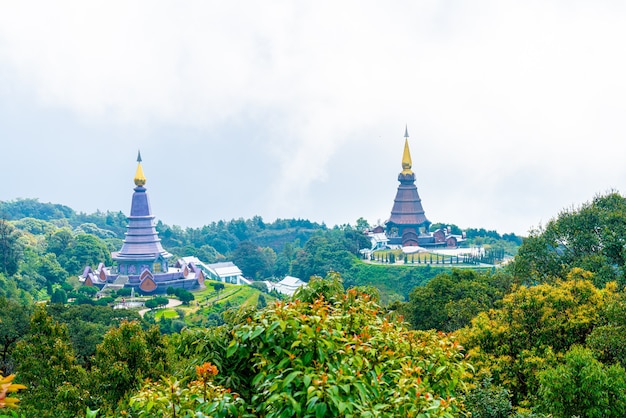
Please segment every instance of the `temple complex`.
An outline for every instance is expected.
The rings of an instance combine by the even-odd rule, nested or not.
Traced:
[[[398,188],[389,220],[386,223],[386,231],[390,245],[415,246],[423,245],[421,241],[430,241],[431,236],[429,232],[429,228],[431,223],[426,217],[417,188],[415,184],[415,175],[412,169],[412,163],[408,140],[408,126],[405,130],[405,139],[404,150],[402,160],[402,170],[398,177],[400,184]]]
[[[143,172],[140,153],[138,153],[138,164],[134,180],[135,185],[126,235],[120,250],[111,254],[116,266],[106,267],[101,263],[95,271],[90,266],[86,267],[81,278],[85,285],[96,286],[102,289],[106,286],[114,288],[128,287],[144,294],[164,293],[168,287],[179,287],[190,289],[203,285],[205,276],[201,268],[192,262],[188,263],[181,259],[176,262],[174,266],[170,267],[168,261],[173,256],[163,248],[156,229],[155,218],[152,214],[147,192],[145,187],[146,179]]]
[[[408,140],[408,128],[405,128],[405,140],[402,161],[402,170],[398,176],[399,184],[389,220],[385,224],[385,228],[379,227],[374,228],[369,234],[372,244],[372,250],[385,248],[404,247],[457,247],[461,242],[465,241],[465,237],[461,235],[453,235],[448,228],[441,228],[431,233],[430,229],[431,223],[426,217],[415,182],[415,175],[412,169],[412,162]]]

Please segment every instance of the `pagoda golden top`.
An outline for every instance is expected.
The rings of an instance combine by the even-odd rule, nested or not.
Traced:
[[[146,182],[146,179],[142,169],[141,162],[142,161],[141,156],[139,150],[137,160],[138,164],[134,179],[134,182],[136,186],[144,186]]]
[[[408,143],[408,129],[409,128],[405,129],[405,143],[402,161],[402,165],[403,171],[400,173],[404,175],[409,175],[413,174],[412,169],[411,171],[412,166],[412,162]]]

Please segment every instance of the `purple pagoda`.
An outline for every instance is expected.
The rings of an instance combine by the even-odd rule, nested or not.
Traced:
[[[390,244],[396,245],[409,246],[428,245],[432,240],[432,236],[429,232],[430,222],[426,217],[417,188],[415,184],[415,175],[412,169],[412,162],[408,142],[408,126],[405,130],[405,140],[404,151],[402,161],[402,171],[398,176],[399,185],[389,220],[386,223],[386,229]]]
[[[86,267],[81,278],[85,285],[97,286],[102,289],[107,286],[113,288],[129,287],[144,294],[165,293],[167,287],[180,287],[188,289],[204,285],[204,272],[192,262],[187,264],[181,259],[172,267],[168,267],[168,260],[173,256],[163,248],[155,226],[155,217],[152,213],[148,196],[145,186],[146,181],[141,164],[141,156],[138,152],[138,164],[134,180],[135,185],[128,222],[127,230],[121,250],[111,254],[116,266],[106,267],[101,263],[96,270]]]

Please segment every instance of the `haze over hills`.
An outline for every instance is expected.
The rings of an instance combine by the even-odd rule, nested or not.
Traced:
[[[546,222],[562,208],[587,200],[597,192],[626,189],[626,170],[620,158],[626,153],[623,122],[626,63],[623,44],[625,11],[619,3],[494,4],[489,2],[466,4],[396,2],[392,4],[321,1],[309,4],[247,5],[199,3],[180,9],[162,2],[137,3],[138,7],[38,4],[37,13],[27,3],[11,2],[0,5],[0,130],[5,158],[0,166],[0,201],[27,197],[66,204],[82,212],[127,211],[135,153],[141,148],[155,211],[166,224],[196,227],[222,219],[261,217],[268,219],[296,217],[330,225],[349,223],[361,215],[371,223],[388,218],[399,169],[404,127],[408,124],[416,165],[415,170],[426,213],[434,220],[525,235],[530,228]],[[195,199],[193,204],[180,205],[172,195]]]

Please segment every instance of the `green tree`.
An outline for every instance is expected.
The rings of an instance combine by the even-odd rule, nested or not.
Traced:
[[[401,312],[414,329],[435,329],[445,331],[454,331],[470,324],[471,320],[479,313],[495,307],[496,302],[502,299],[511,287],[511,276],[503,272],[489,273],[482,273],[471,270],[454,269],[450,272],[442,273],[436,276],[424,285],[416,287],[409,296],[409,301],[401,306]]]
[[[197,379],[186,384],[174,378],[165,377],[159,382],[147,382],[137,394],[131,398],[129,404],[131,411],[130,415],[139,418],[149,418],[157,416],[164,416],[211,417],[238,417],[247,416],[243,399],[229,390],[214,383],[212,378],[218,373],[216,367],[209,362],[196,367]]]
[[[297,252],[295,259],[292,264],[292,274],[305,280],[313,276],[323,276],[332,271],[342,273],[348,271],[353,263],[355,256],[350,250],[356,248],[354,244],[347,242],[344,238],[344,231],[338,230],[319,232],[312,236],[306,243],[303,249]]]
[[[46,237],[46,241],[47,251],[53,253],[58,257],[62,256],[72,243],[74,239],[71,229],[67,228],[62,228],[55,231]]]
[[[601,320],[599,325],[595,327],[588,337],[586,341],[587,346],[595,351],[598,355],[598,359],[604,363],[611,364],[617,362],[623,367],[626,367],[626,347],[624,343],[626,340],[626,293],[621,292],[601,307]]]
[[[518,283],[529,284],[540,282],[552,282],[557,278],[564,278],[571,269],[577,267],[594,273],[594,285],[601,287],[612,280],[624,285],[624,267],[626,252],[626,198],[614,192],[604,195],[598,195],[592,201],[575,208],[562,211],[556,218],[549,221],[546,227],[531,232],[520,248],[517,256],[511,265],[511,269]]]
[[[102,407],[114,409],[116,404],[123,398],[128,391],[138,389],[145,378],[156,380],[169,371],[169,362],[166,343],[156,325],[145,332],[137,321],[124,321],[116,328],[110,329],[104,337],[103,342],[97,346],[94,362],[94,375]]]
[[[512,414],[513,410],[508,391],[503,387],[495,385],[489,378],[486,378],[481,382],[466,395],[464,400],[467,408],[471,413],[471,418],[504,418],[508,417]]]
[[[220,282],[215,282],[217,283],[212,283],[211,285],[218,294],[222,291],[225,287],[224,283]]]
[[[153,309],[159,307],[166,306],[169,302],[168,298],[162,297],[154,297],[154,298],[147,300],[144,304],[146,308]]]
[[[245,277],[248,277],[257,280],[261,279],[265,276],[267,272],[272,270],[268,258],[264,253],[263,249],[249,241],[243,241],[233,253],[233,261],[242,271]]]
[[[47,305],[47,312],[56,320],[66,325],[69,331],[71,343],[79,363],[89,369],[98,344],[102,343],[105,334],[111,327],[116,326],[123,320],[135,320],[140,321],[141,319],[137,311],[124,309],[114,309],[106,306],[74,305],[61,306],[57,305]]]
[[[258,296],[257,303],[257,309],[262,309],[266,307],[267,305],[267,303],[264,295],[263,294],[259,294]]]
[[[10,223],[3,219],[0,219],[0,272],[10,276],[14,275],[18,271],[19,263],[22,251],[22,246],[19,242],[20,232],[13,227]]]
[[[73,243],[65,252],[68,261],[65,267],[70,273],[77,274],[83,270],[85,266],[97,266],[101,261],[106,265],[111,265],[112,261],[109,250],[105,242],[101,239],[93,235],[85,234],[80,234],[75,236]]]
[[[190,292],[185,289],[179,288],[177,289],[176,290],[176,296],[182,301],[184,305],[189,305],[189,301],[190,302],[195,299],[194,295]]]
[[[356,228],[357,230],[362,232],[363,231],[370,229],[370,226],[367,220],[366,220],[362,217],[361,217],[356,220]]]
[[[59,287],[54,290],[51,297],[51,303],[63,304],[67,303],[68,298],[65,290]]]
[[[605,366],[595,358],[591,350],[575,345],[565,355],[563,364],[542,371],[539,375],[539,402],[541,409],[558,417],[574,417],[597,418],[624,417],[626,413],[626,373],[620,365]]]
[[[511,393],[513,404],[527,407],[533,404],[539,386],[538,372],[554,365],[558,356],[564,354],[575,344],[583,345],[595,326],[601,323],[602,309],[606,302],[615,299],[615,285],[601,290],[592,285],[593,274],[580,269],[573,269],[565,281],[558,281],[554,284],[544,284],[531,287],[520,287],[504,297],[500,308],[479,313],[472,321],[472,327],[459,332],[462,344],[467,347],[480,376],[492,376],[496,384],[501,385]]]
[[[30,308],[21,305],[15,301],[8,299],[4,297],[0,297],[0,348],[2,355],[0,366],[0,370],[8,373],[12,373],[13,367],[11,356],[12,352],[15,345],[19,340],[25,336],[29,329],[30,315]]]
[[[38,273],[45,278],[51,284],[60,284],[64,282],[68,276],[67,271],[61,267],[54,253],[48,253],[43,256],[39,258]]]
[[[21,411],[28,416],[53,417],[75,417],[84,416],[84,412],[89,396],[86,371],[78,365],[70,342],[67,328],[52,319],[46,312],[44,307],[37,305],[32,316],[28,335],[18,342],[14,352],[19,382],[27,386],[28,390],[23,393],[20,405]]]
[[[183,333],[176,343],[180,353],[196,352],[193,360],[197,365],[209,360],[221,370],[219,383],[232,389],[245,399],[248,413],[267,417],[302,416],[400,416],[404,417],[431,416],[456,416],[464,410],[457,397],[461,394],[462,379],[468,369],[459,345],[449,337],[433,332],[408,331],[402,323],[388,319],[373,296],[356,289],[344,292],[340,277],[335,273],[325,279],[312,278],[307,288],[299,291],[290,302],[275,302],[260,310],[243,310],[232,314],[223,328]]]

